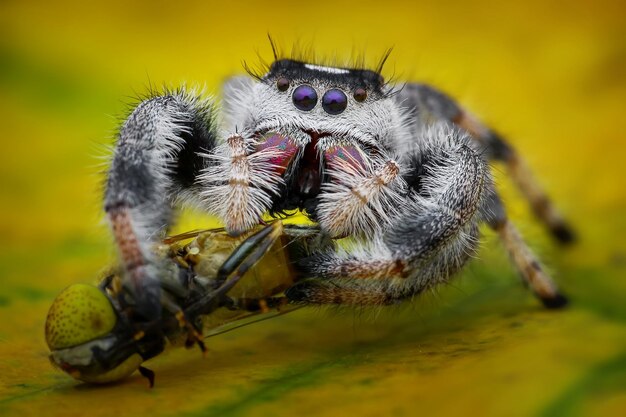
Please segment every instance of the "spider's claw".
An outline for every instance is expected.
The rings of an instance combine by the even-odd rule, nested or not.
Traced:
[[[560,293],[556,293],[555,296],[548,298],[541,298],[542,303],[546,308],[553,309],[559,309],[565,307],[569,302],[568,298],[564,296],[564,295]]]
[[[560,244],[565,245],[569,245],[575,242],[577,238],[576,234],[572,228],[567,223],[563,222],[553,226],[550,231],[553,236]]]

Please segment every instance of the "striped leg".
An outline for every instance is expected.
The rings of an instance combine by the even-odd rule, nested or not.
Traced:
[[[138,313],[146,319],[158,318],[161,311],[159,276],[160,267],[152,252],[152,244],[159,240],[170,224],[175,201],[198,194],[196,178],[207,162],[197,153],[203,149],[212,149],[215,145],[211,104],[182,90],[146,100],[137,106],[121,127],[106,181],[105,208],[119,251],[124,273],[123,285],[134,295]]]
[[[485,203],[485,208],[488,213],[487,222],[498,234],[513,263],[516,267],[525,285],[530,288],[546,307],[551,308],[559,308],[567,305],[567,299],[559,291],[557,286],[545,271],[541,263],[524,241],[519,232],[512,222],[507,218],[504,208],[494,189],[491,189]]]
[[[431,118],[452,122],[469,132],[474,140],[483,148],[491,159],[501,161],[505,164],[509,174],[529,203],[533,211],[539,220],[544,223],[554,238],[562,244],[571,243],[575,238],[574,232],[550,200],[548,196],[534,179],[532,173],[523,159],[517,152],[496,133],[483,124],[446,95],[427,85],[421,84],[407,84],[403,90],[397,95],[397,99],[410,108],[416,118],[426,119]]]
[[[415,116],[425,121],[430,118],[452,122],[467,131],[490,159],[504,161],[511,176],[532,207],[536,215],[548,228],[553,236],[563,244],[571,242],[574,238],[573,232],[540,187],[533,179],[528,167],[514,149],[494,132],[485,126],[446,95],[426,85],[418,84],[409,84],[402,92],[399,99],[409,106]],[[504,207],[495,189],[492,185],[488,191],[485,202],[486,221],[498,234],[510,257],[524,281],[548,308],[556,308],[565,305],[567,300],[558,290],[557,286],[547,274],[539,261],[522,238],[513,224],[508,218]]]

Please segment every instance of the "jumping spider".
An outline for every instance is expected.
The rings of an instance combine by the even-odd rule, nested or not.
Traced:
[[[356,245],[314,253],[296,265],[303,278],[284,293],[291,302],[310,304],[386,305],[409,298],[446,281],[462,267],[478,246],[479,225],[484,222],[497,232],[524,281],[547,307],[561,307],[566,301],[507,216],[491,179],[488,160],[502,161],[539,218],[561,243],[572,240],[572,232],[530,175],[528,169],[513,148],[446,95],[425,84],[408,83],[400,86],[386,84],[378,69],[370,70],[321,66],[295,60],[276,58],[264,75],[229,79],[224,86],[223,121],[219,123],[215,101],[184,89],[153,96],[139,104],[121,127],[106,185],[105,207],[125,272],[124,285],[136,296],[138,313],[147,319],[161,315],[160,261],[149,248],[167,231],[177,204],[192,204],[221,219],[227,232],[235,237],[264,222],[261,216],[299,209],[319,225],[321,235],[334,239],[352,236]]]

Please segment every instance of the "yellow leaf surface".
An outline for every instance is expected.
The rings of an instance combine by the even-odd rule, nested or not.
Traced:
[[[229,2],[108,2],[1,2],[0,7],[0,142],[0,235],[0,416],[304,416],[360,415],[429,416],[613,416],[626,415],[626,212],[624,108],[626,101],[626,12],[619,1],[527,2],[342,2],[322,0],[307,3]],[[367,63],[374,65],[387,47],[394,46],[384,76],[422,81],[441,87],[508,138],[527,160],[538,178],[578,230],[579,242],[571,248],[557,249],[534,220],[513,186],[497,165],[494,173],[511,214],[572,301],[563,311],[546,311],[520,284],[494,236],[488,230],[479,256],[453,284],[399,307],[383,309],[306,309],[207,339],[210,352],[204,359],[197,350],[171,350],[147,363],[158,375],[154,390],[138,374],[113,386],[85,386],[51,367],[44,338],[44,320],[54,297],[70,283],[95,283],[104,268],[114,263],[114,250],[101,216],[101,159],[111,138],[127,104],[153,86],[202,85],[216,94],[224,77],[243,71],[240,62],[257,63],[256,50],[266,60],[272,59],[265,33],[269,32],[287,51],[294,41],[313,48],[319,56],[348,57],[364,51]],[[177,231],[213,226],[212,220],[187,212]]]

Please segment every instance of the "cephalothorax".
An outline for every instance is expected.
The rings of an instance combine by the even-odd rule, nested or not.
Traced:
[[[447,96],[427,85],[410,83],[396,86],[385,83],[379,69],[371,70],[321,66],[295,60],[276,58],[264,75],[232,78],[225,84],[221,118],[215,102],[183,89],[148,98],[136,107],[121,128],[106,185],[105,208],[120,253],[122,283],[134,300],[133,314],[146,320],[160,316],[164,306],[161,276],[166,266],[151,248],[167,231],[177,204],[192,204],[220,218],[228,234],[238,236],[263,223],[264,214],[282,215],[298,209],[318,224],[320,236],[328,239],[353,238],[351,246],[326,245],[321,249],[297,260],[298,281],[284,292],[290,303],[321,304],[386,305],[410,298],[447,280],[462,267],[478,246],[478,226],[484,221],[498,233],[524,281],[547,307],[559,307],[566,302],[509,220],[491,180],[488,160],[502,160],[536,213],[560,242],[567,243],[573,238],[570,229],[535,182],[513,148]]]

